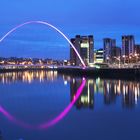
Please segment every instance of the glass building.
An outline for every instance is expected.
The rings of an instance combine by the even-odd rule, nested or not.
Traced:
[[[123,56],[127,56],[134,55],[135,51],[135,40],[133,35],[129,35],[127,36],[122,36],[122,54]]]
[[[71,39],[71,41],[76,48],[82,58],[87,66],[91,65],[89,64],[94,62],[93,58],[94,60],[94,52],[93,54],[94,46],[94,39],[92,35],[87,36],[83,36],[77,35],[75,38]],[[80,66],[81,64],[81,63],[78,57],[75,53],[72,47],[70,47],[70,61],[72,65],[75,65]]]

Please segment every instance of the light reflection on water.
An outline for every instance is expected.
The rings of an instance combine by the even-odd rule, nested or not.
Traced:
[[[57,79],[57,71],[26,71],[24,72],[17,72],[1,73],[0,76],[0,82],[2,82],[4,84],[13,83],[11,82],[19,81],[19,80],[23,82],[31,83],[32,81],[37,79],[38,80],[41,82],[45,81],[43,80],[55,81],[53,80]]]
[[[57,90],[49,88],[51,94],[54,90],[57,94],[58,91],[65,93],[66,98],[60,99],[65,94],[60,95],[60,98],[56,99],[56,103],[61,103],[61,109],[58,113],[54,108],[54,115],[50,122],[42,120],[42,122],[36,122],[35,125],[28,125],[31,123],[24,123],[24,121],[15,115],[14,117],[9,113],[13,110],[8,109],[6,103],[2,102],[6,106],[6,110],[3,106],[0,101],[1,106],[0,111],[0,122],[2,119],[2,111],[4,116],[9,115],[9,120],[13,122],[12,126],[16,131],[15,124],[19,124],[19,126],[31,126],[30,128],[34,127],[43,128],[43,129],[48,128],[49,125],[53,125],[59,122],[60,126],[63,121],[64,117],[69,117],[69,110],[74,116],[78,114],[82,113],[83,117],[85,116],[84,110],[93,112],[99,110],[99,105],[103,104],[103,106],[109,108],[111,105],[114,109],[117,108],[120,110],[125,109],[134,110],[135,108],[139,108],[140,94],[140,82],[136,81],[115,80],[105,79],[95,78],[97,79],[91,78],[86,78],[86,81],[79,77],[75,77],[67,75],[61,75],[56,72],[58,71],[24,71],[26,72],[22,72],[0,73],[0,97],[3,102],[3,96],[9,98],[8,91],[13,84],[15,89],[18,83],[25,85],[24,90],[27,92],[35,92],[34,90],[26,91],[26,86],[29,85],[34,88],[34,82],[41,85],[48,84],[49,81],[52,85],[55,84],[59,87]],[[64,129],[67,130],[70,122],[68,120],[67,125],[64,125]],[[39,107],[35,108],[31,108],[38,113]],[[69,103],[64,103],[64,99],[68,99]],[[78,120],[72,119],[73,122],[78,123]],[[14,96],[15,100],[18,100],[19,97]],[[33,99],[25,102],[34,102]],[[0,126],[5,128],[5,123]],[[45,92],[47,91],[47,87],[44,87]],[[10,91],[11,95],[15,92],[14,91]],[[39,100],[44,100],[42,96]],[[53,105],[55,107],[53,103],[50,108],[52,109]],[[42,110],[48,107],[44,106]],[[47,95],[52,97],[52,94]],[[109,112],[112,112],[111,107]],[[3,85],[4,86],[6,90],[3,89]],[[74,126],[78,129],[80,127]],[[0,132],[0,139],[2,137]],[[49,103],[45,103],[46,106]],[[76,111],[80,109],[80,112]],[[33,139],[37,139],[34,136]],[[7,92],[7,94],[2,94],[5,93]],[[88,134],[88,131],[85,132]],[[17,103],[16,105],[18,105],[18,101]],[[57,112],[55,115],[55,111]],[[30,122],[30,118],[29,120],[28,122]],[[95,123],[93,120],[93,124]],[[21,120],[21,122],[18,121]],[[10,131],[10,129],[7,130]],[[63,82],[63,87],[62,85]],[[32,112],[31,115],[32,117]],[[58,119],[57,117],[58,114]],[[91,121],[89,124],[90,125]],[[55,127],[57,126],[52,126]]]
[[[85,78],[83,78],[81,84],[78,88],[76,92],[75,93],[75,98],[73,98],[69,105],[57,116],[53,119],[47,122],[45,122],[41,124],[40,124],[37,126],[33,126],[24,122],[21,121],[17,119],[13,116],[0,105],[0,111],[7,119],[16,124],[24,128],[33,129],[47,129],[52,126],[56,124],[64,118],[69,112],[75,103],[78,99],[82,92],[84,87],[85,87],[86,82]]]
[[[94,94],[103,94],[104,96],[104,103],[107,104],[111,104],[118,96],[122,96],[123,100],[123,104],[126,106],[131,106],[135,105],[139,101],[140,95],[140,82],[136,81],[115,80],[103,79],[98,78],[96,79],[95,79],[87,78],[87,81],[84,89],[77,105],[77,109],[79,105],[79,107],[88,107],[93,108],[93,102],[94,104],[93,97],[94,99]],[[41,82],[50,81],[52,82],[58,79],[58,77],[62,77],[62,79],[64,83],[64,85],[70,84],[71,101],[75,96],[73,95],[77,92],[76,91],[82,82],[82,80],[81,78],[77,78],[67,75],[60,75],[56,72],[58,71],[26,71],[24,72],[17,72],[1,73],[0,76],[0,83],[4,84],[8,84],[20,81],[24,83],[28,83],[30,84],[35,80],[39,81],[41,84]]]

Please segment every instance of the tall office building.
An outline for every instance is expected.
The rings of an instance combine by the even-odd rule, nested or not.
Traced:
[[[136,44],[135,47],[135,54],[140,55],[140,45],[138,44]]]
[[[109,38],[105,38],[103,41],[104,45],[103,43],[104,49],[104,62],[107,62],[112,59],[112,48],[115,47],[116,47],[116,40],[114,39]]]
[[[122,36],[122,55],[127,56],[134,55],[135,51],[135,40],[133,35],[130,35],[126,36]]]
[[[88,36],[83,36],[77,35],[75,38],[71,39],[71,41],[76,48],[80,55],[84,61],[86,65],[90,65],[90,63],[93,63],[94,59],[93,61],[94,55],[93,51],[94,47],[94,40],[92,35]],[[81,63],[78,57],[75,53],[72,47],[70,47],[70,60],[71,64],[79,66],[80,64],[81,66]]]
[[[121,55],[121,48],[119,47],[113,47],[112,50],[112,56],[115,57],[120,57]]]

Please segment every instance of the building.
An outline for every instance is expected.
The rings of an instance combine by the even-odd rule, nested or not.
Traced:
[[[130,57],[128,56],[133,55],[134,55],[135,51],[135,40],[133,35],[130,35],[126,36],[122,36],[122,56]]]
[[[97,51],[96,49],[94,56],[95,56],[94,59],[94,63],[103,63],[104,61],[104,50],[102,49],[98,49]]]
[[[114,57],[120,57],[121,55],[121,48],[119,47],[113,47],[111,53],[113,58]]]
[[[136,44],[135,47],[135,54],[140,55],[140,45]]]
[[[112,53],[111,55],[112,51],[112,48],[115,47],[116,47],[116,40],[114,39],[109,38],[105,38],[103,41],[104,51],[104,62],[110,62],[110,61],[112,58]]]
[[[121,59],[121,48],[119,47],[112,47],[111,52],[111,63],[120,63]]]
[[[94,62],[93,58],[94,58],[93,50],[94,48],[94,40],[92,35],[88,36],[83,36],[77,35],[75,38],[71,39],[71,41],[77,50],[87,66],[88,66]],[[78,57],[74,51],[72,47],[70,47],[70,61],[72,65],[76,65],[79,66],[81,65],[81,63]]]

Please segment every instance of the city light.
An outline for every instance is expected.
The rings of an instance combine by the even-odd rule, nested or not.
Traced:
[[[52,28],[58,32],[58,33],[62,35],[71,46],[80,60],[83,66],[83,67],[87,67],[86,66],[83,60],[75,47],[71,42],[66,35],[57,28],[51,24],[48,23],[44,21],[28,21],[30,22],[26,22],[17,26],[4,35],[0,40],[0,43],[8,36],[19,28],[21,28],[23,26],[30,24],[41,24],[46,25]]]

